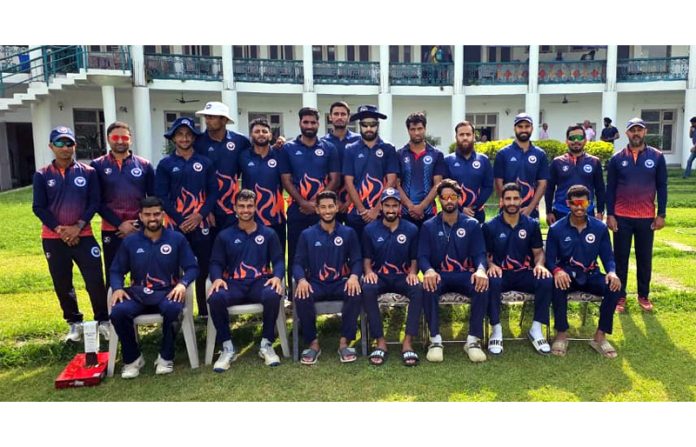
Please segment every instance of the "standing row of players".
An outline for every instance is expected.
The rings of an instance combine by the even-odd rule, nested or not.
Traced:
[[[57,156],[55,162],[36,173],[34,209],[44,224],[43,236],[46,255],[66,320],[72,324],[69,338],[79,338],[79,314],[69,272],[72,258],[81,266],[97,320],[107,322],[101,269],[91,257],[98,260],[101,255],[88,223],[96,210],[102,215],[105,259],[108,268],[123,237],[137,230],[138,199],[153,194],[162,198],[167,224],[181,231],[191,243],[198,261],[197,301],[200,315],[206,315],[205,286],[213,238],[220,229],[238,221],[233,208],[240,174],[243,187],[255,192],[257,221],[274,229],[283,247],[286,221],[289,259],[293,260],[301,232],[319,221],[315,199],[320,190],[338,190],[338,219],[344,221],[360,235],[365,225],[378,219],[380,212],[379,196],[385,188],[397,187],[402,203],[401,216],[419,226],[435,214],[436,187],[444,177],[454,178],[462,190],[458,205],[463,214],[483,221],[483,206],[492,192],[493,178],[499,192],[508,181],[520,185],[522,215],[534,215],[546,189],[550,223],[569,210],[564,196],[570,185],[584,184],[588,187],[590,204],[596,195],[596,213],[603,211],[604,191],[599,160],[584,153],[583,128],[568,128],[569,153],[552,161],[550,175],[545,153],[529,141],[533,124],[530,116],[522,113],[515,118],[515,142],[498,153],[493,171],[485,155],[474,152],[474,128],[466,121],[456,125],[457,152],[447,157],[425,142],[426,116],[416,112],[406,119],[410,142],[398,151],[378,136],[379,120],[387,118],[373,106],[361,106],[353,116],[345,103],[333,103],[329,113],[335,131],[323,138],[317,138],[319,115],[315,109],[305,108],[299,112],[301,135],[277,149],[270,147],[272,136],[269,124],[261,119],[250,123],[250,140],[224,128],[231,119],[225,104],[212,102],[196,114],[205,116],[207,132],[199,133],[191,119],[179,118],[164,136],[173,142],[176,152],[160,162],[155,176],[150,163],[130,152],[130,131],[126,123],[112,123],[107,132],[111,152],[91,163],[95,170],[73,160],[75,140],[71,130],[62,126],[52,131],[49,146]],[[616,232],[617,271],[624,284],[619,303],[625,298],[625,279],[632,234],[636,232],[639,272],[639,296],[647,300],[650,261],[645,267],[646,250],[638,250],[649,239],[641,237],[647,219],[652,251],[652,230],[663,225],[666,200],[666,175],[664,159],[658,151],[644,145],[645,124],[637,118],[626,125],[630,144],[610,161],[607,201],[609,227]],[[348,119],[359,121],[360,135],[347,130]],[[628,249],[619,256],[617,236],[628,242]],[[283,188],[291,198],[286,220]],[[655,191],[658,196],[657,219],[654,204]],[[146,286],[156,286],[155,277]]]

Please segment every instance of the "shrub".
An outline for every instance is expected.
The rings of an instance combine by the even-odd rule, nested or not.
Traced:
[[[613,144],[601,141],[586,142],[585,148],[586,152],[599,158],[603,164],[611,157],[614,151]],[[475,143],[475,150],[479,153],[485,154],[493,162],[498,151],[512,143],[514,139],[507,139],[503,140],[497,140],[486,142],[479,142]],[[557,140],[539,140],[532,143],[545,151],[549,162],[554,158],[568,151],[565,143]],[[449,152],[452,153],[456,150],[456,143],[452,143],[449,147]]]

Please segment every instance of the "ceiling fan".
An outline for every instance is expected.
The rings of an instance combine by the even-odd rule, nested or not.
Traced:
[[[186,100],[184,97],[183,90],[181,93],[181,98],[176,98],[176,102],[177,101],[182,104],[197,102],[201,101],[198,99],[194,99]]]
[[[551,103],[563,104],[576,103],[580,101],[572,100],[568,100],[566,95],[563,95],[563,99],[560,101],[551,101]]]

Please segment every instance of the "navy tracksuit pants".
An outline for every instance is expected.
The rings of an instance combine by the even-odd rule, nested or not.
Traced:
[[[209,272],[209,266],[212,249],[212,245],[213,241],[210,228],[201,229],[197,227],[194,231],[187,233],[183,233],[190,245],[198,263],[199,273],[195,283],[196,299],[198,314],[204,316],[208,314],[206,303],[206,282]]]
[[[531,269],[520,271],[503,271],[503,278],[489,278],[489,288],[490,292],[489,299],[488,314],[491,325],[500,324],[501,297],[501,293],[508,291],[518,291],[535,295],[534,306],[534,320],[543,324],[549,325],[549,308],[551,300],[553,285],[553,277],[539,279],[534,277],[533,272]]]
[[[650,227],[654,219],[625,218],[616,216],[618,230],[613,236],[613,244],[617,275],[621,281],[621,296],[626,298],[626,287],[628,272],[628,266],[632,241],[635,236],[635,249],[638,296],[649,297],[652,266],[652,260],[654,232]]]
[[[405,331],[406,335],[417,336],[420,315],[422,309],[423,291],[421,282],[413,286],[406,283],[406,275],[401,275],[390,278],[379,274],[377,284],[372,284],[361,282],[363,297],[363,307],[367,315],[370,333],[373,338],[382,338],[384,335],[381,315],[377,299],[380,294],[387,293],[396,293],[407,296],[409,301]]]
[[[570,291],[582,291],[604,297],[600,306],[600,315],[598,329],[608,334],[612,333],[614,311],[617,302],[620,295],[620,291],[614,292],[610,291],[609,287],[605,282],[605,275],[600,273],[583,275],[582,280],[583,284],[579,284],[577,279],[571,275],[571,284],[569,289],[564,291],[554,286],[553,293],[554,327],[556,331],[563,332],[567,331],[569,327],[567,317],[567,296]]]

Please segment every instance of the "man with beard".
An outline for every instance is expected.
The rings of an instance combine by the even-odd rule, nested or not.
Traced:
[[[322,139],[334,145],[337,151],[339,162],[342,163],[344,156],[346,145],[360,140],[360,134],[350,131],[347,127],[349,121],[350,109],[347,103],[342,101],[331,103],[329,114],[329,120],[332,125],[332,131],[326,134]],[[339,176],[340,178],[338,193],[338,198],[339,212],[336,219],[340,222],[344,224],[348,206],[350,202],[343,180],[343,176]]]
[[[149,161],[132,153],[130,149],[132,142],[130,129],[127,123],[116,121],[107,127],[107,139],[110,149],[109,153],[93,160],[90,164],[96,171],[100,181],[101,201],[99,213],[102,217],[102,238],[105,269],[107,273],[106,278],[106,288],[110,288],[110,279],[108,273],[114,257],[121,244],[122,239],[138,230],[138,217],[139,209],[138,205],[141,199],[154,194],[154,169]]]
[[[198,270],[194,254],[185,237],[180,233],[163,227],[164,214],[162,201],[156,197],[148,197],[141,200],[139,217],[144,226],[143,232],[137,232],[125,238],[113,262],[110,273],[113,290],[112,297],[111,321],[122,345],[123,367],[121,377],[125,379],[136,378],[145,362],[138,345],[133,321],[139,315],[151,313],[159,313],[163,316],[161,350],[155,362],[156,374],[167,374],[173,372],[175,347],[175,338],[178,328],[179,316],[185,305],[186,288],[197,278]],[[130,271],[131,287],[124,287],[124,277]],[[183,269],[183,277],[179,275]]]
[[[361,291],[359,278],[363,271],[359,242],[355,230],[336,222],[335,218],[338,210],[336,193],[332,191],[323,191],[316,195],[316,205],[320,222],[311,226],[302,232],[297,243],[297,254],[294,259],[292,275],[297,284],[293,299],[300,322],[304,341],[309,347],[302,352],[301,364],[311,365],[316,363],[321,351],[317,336],[315,302],[320,300],[343,299],[341,331],[338,353],[342,363],[354,362],[357,358],[356,350],[348,345],[356,337],[358,317],[361,309]]]
[[[377,219],[380,212],[379,199],[384,188],[396,186],[397,174],[399,169],[394,145],[379,138],[379,119],[387,119],[386,115],[380,113],[374,105],[361,105],[356,113],[349,117],[351,121],[359,120],[361,140],[346,146],[343,162],[343,171],[345,186],[351,201],[346,219],[346,224],[355,230],[360,238],[365,225]]]
[[[336,191],[340,181],[340,163],[336,149],[331,143],[317,138],[319,123],[319,113],[317,109],[310,107],[304,107],[298,112],[301,135],[286,143],[278,155],[282,185],[290,196],[291,200],[287,210],[288,263],[292,263],[295,258],[295,249],[301,232],[319,221],[316,209],[315,199],[317,194],[325,189]]]
[[[484,154],[477,153],[474,148],[475,142],[475,133],[473,125],[467,121],[462,121],[455,126],[456,151],[444,158],[448,170],[447,177],[456,181],[460,186],[463,193],[459,204],[461,212],[468,217],[474,218],[482,225],[485,220],[485,211],[484,207],[493,190],[493,171],[488,157]]]
[[[225,372],[238,355],[231,340],[227,307],[240,304],[259,303],[263,305],[263,333],[259,351],[259,355],[269,367],[280,365],[280,359],[275,353],[272,346],[275,339],[275,325],[283,292],[282,281],[285,274],[284,258],[277,235],[271,228],[260,225],[255,221],[256,196],[252,190],[242,189],[235,198],[235,213],[237,217],[237,223],[220,232],[214,243],[210,267],[211,293],[208,299],[210,315],[217,332],[217,341],[222,344],[223,350],[213,368],[215,372]]]
[[[515,141],[498,152],[495,159],[494,168],[495,188],[500,196],[504,184],[514,182],[520,185],[522,194],[521,213],[527,216],[538,218],[537,206],[544,196],[549,172],[549,168],[546,153],[540,148],[532,144],[530,140],[533,128],[533,121],[531,116],[525,113],[521,113],[515,116],[514,123]]]
[[[93,168],[75,160],[76,140],[72,129],[60,125],[50,132],[48,146],[55,158],[51,163],[35,172],[33,178],[33,201],[32,210],[42,223],[41,238],[55,292],[58,297],[63,316],[70,328],[65,341],[77,342],[81,340],[83,315],[79,310],[77,298],[73,283],[73,262],[79,267],[90,299],[95,320],[99,321],[99,333],[108,333],[108,310],[101,259],[101,252],[92,232],[90,220],[99,208],[99,180]]]
[[[515,182],[504,185],[502,194],[503,212],[482,225],[488,256],[488,274],[490,278],[490,290],[488,311],[492,332],[488,345],[489,352],[494,355],[501,354],[503,350],[503,336],[500,321],[501,293],[509,291],[517,291],[534,294],[534,318],[528,337],[536,351],[541,354],[549,354],[551,349],[542,332],[542,324],[549,325],[549,309],[553,284],[550,273],[544,265],[545,261],[540,225],[538,221],[520,213],[520,187]]]
[[[549,226],[559,219],[566,216],[570,211],[566,204],[566,192],[573,185],[580,184],[586,186],[590,192],[590,207],[587,212],[602,221],[605,203],[605,187],[600,158],[585,153],[584,149],[586,142],[586,137],[583,129],[580,125],[569,126],[566,132],[566,143],[568,147],[568,152],[555,158],[550,164],[550,176],[545,194],[546,208],[547,213],[546,220]],[[597,204],[596,209],[594,203],[595,195]]]
[[[464,350],[472,362],[482,362],[486,360],[486,356],[479,343],[483,335],[483,322],[488,303],[488,291],[489,281],[486,271],[486,252],[482,231],[477,221],[459,212],[458,204],[462,194],[461,188],[454,180],[446,179],[437,186],[437,192],[442,208],[441,213],[425,222],[420,230],[418,252],[418,265],[423,274],[423,303],[425,316],[430,330],[430,342],[426,358],[432,362],[443,362],[443,347],[439,327],[439,299],[441,294],[451,292],[464,294],[471,299],[468,337],[464,346]]]
[[[175,152],[161,160],[156,168],[155,193],[162,201],[166,216],[165,223],[181,231],[191,245],[198,261],[199,273],[195,287],[199,318],[207,318],[206,295],[205,284],[208,273],[209,260],[212,243],[208,218],[212,212],[216,202],[218,189],[216,184],[215,169],[209,159],[194,152],[193,148],[194,136],[199,134],[191,118],[180,116],[163,136],[173,142],[176,148]]]
[[[217,180],[217,202],[210,222],[214,233],[227,226],[233,224],[235,220],[233,206],[238,187],[239,161],[240,153],[251,148],[249,140],[241,134],[226,129],[227,123],[234,123],[230,115],[228,106],[221,102],[211,101],[206,104],[203,110],[197,111],[195,115],[204,117],[207,129],[195,139],[194,149],[197,154],[208,157],[212,162]]]
[[[396,152],[400,170],[400,176],[398,187],[403,205],[402,217],[406,219],[420,227],[424,221],[434,216],[437,211],[434,201],[436,194],[436,186],[447,174],[447,170],[442,152],[425,142],[427,120],[425,114],[421,112],[416,112],[409,115],[406,120],[406,125],[410,141]]]
[[[575,289],[604,297],[600,306],[599,324],[593,339],[590,343],[591,347],[605,357],[613,359],[617,355],[615,350],[606,339],[606,334],[612,334],[614,308],[618,299],[622,283],[616,273],[607,226],[601,221],[589,216],[587,212],[589,204],[589,191],[584,185],[574,185],[567,190],[567,200],[570,213],[550,227],[546,241],[547,267],[553,273],[554,281],[553,297],[554,323],[557,334],[552,346],[552,354],[562,356],[566,354],[568,343],[567,294]],[[597,263],[597,256],[600,257],[606,273],[602,274]]]
[[[383,218],[367,225],[362,236],[364,274],[362,280],[363,306],[366,311],[371,335],[377,339],[377,349],[370,354],[370,363],[378,366],[383,364],[387,357],[387,346],[384,336],[381,316],[377,299],[379,294],[394,293],[405,295],[409,300],[405,334],[402,349],[402,359],[405,366],[416,366],[420,360],[412,347],[412,338],[417,335],[422,306],[422,288],[418,275],[417,257],[418,241],[418,228],[412,223],[399,218],[402,206],[399,191],[393,188],[386,188],[381,197],[381,202]]]
[[[611,118],[605,116],[603,120],[604,124],[604,130],[603,128],[600,137],[601,141],[607,142],[612,144],[613,147],[615,141],[620,137],[619,132],[617,128],[611,124],[612,122]]]
[[[286,233],[286,216],[279,162],[279,150],[271,147],[270,143],[272,136],[270,124],[264,118],[257,118],[250,123],[249,132],[253,148],[240,154],[240,165],[242,177],[242,188],[254,191],[256,196],[256,218],[264,225],[272,228],[278,237],[282,252],[285,253]]]
[[[614,233],[614,253],[616,260],[616,271],[622,285],[621,295],[616,306],[616,312],[621,313],[625,312],[626,296],[626,285],[632,240],[635,235],[635,250],[639,305],[644,311],[651,312],[653,305],[648,297],[651,278],[654,231],[662,229],[665,224],[667,196],[667,172],[665,159],[661,151],[646,144],[645,139],[647,131],[645,121],[636,117],[627,122],[626,131],[629,143],[626,148],[612,156],[608,164],[607,189],[607,225]],[[657,216],[655,208],[655,199],[657,195]]]

